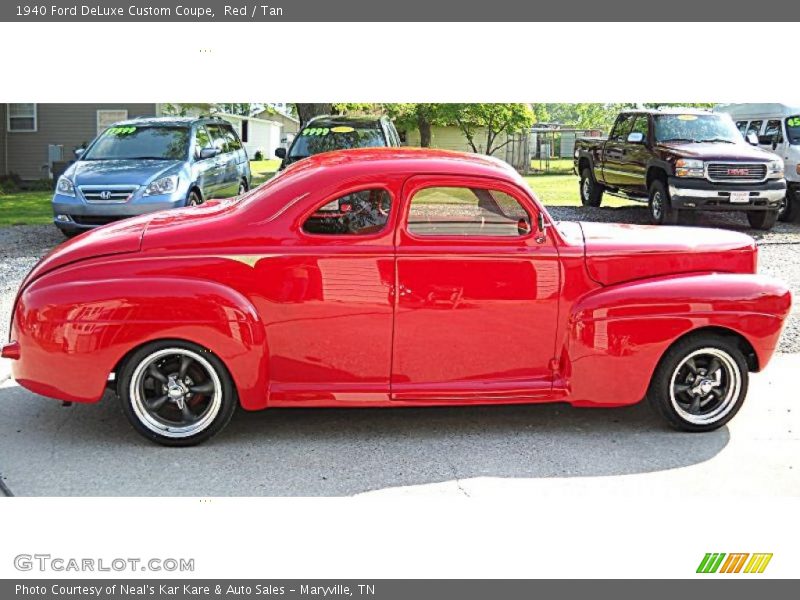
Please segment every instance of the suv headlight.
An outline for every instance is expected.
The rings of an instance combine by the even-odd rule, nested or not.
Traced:
[[[143,195],[145,196],[169,194],[177,190],[178,184],[178,176],[175,175],[164,177],[150,183],[145,190]]]
[[[768,165],[768,169],[769,177],[779,179],[784,177],[784,165],[782,160],[773,160]]]
[[[67,196],[75,197],[75,190],[73,182],[69,179],[63,176],[58,179],[56,187],[56,193]]]
[[[702,160],[690,159],[678,159],[675,164],[675,175],[678,177],[687,177],[700,178],[704,177],[704,164]]]

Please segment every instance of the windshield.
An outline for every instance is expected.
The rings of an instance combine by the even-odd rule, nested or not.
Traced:
[[[800,145],[800,116],[795,116],[787,118],[786,123],[786,131],[788,139],[790,144],[795,145]]]
[[[113,126],[106,130],[96,141],[82,157],[82,160],[155,159],[185,160],[188,155],[190,132],[188,127],[138,126]]]
[[[730,118],[714,114],[671,114],[667,115],[657,115],[654,120],[655,126],[655,138],[657,142],[678,141],[699,142],[718,142],[739,143],[743,142],[742,135]]]
[[[302,158],[319,153],[343,149],[386,146],[381,129],[377,128],[367,128],[341,125],[330,127],[307,127],[296,137],[289,152],[289,158]]]

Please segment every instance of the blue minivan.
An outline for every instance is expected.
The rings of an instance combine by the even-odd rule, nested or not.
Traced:
[[[85,150],[77,152],[78,158],[57,181],[53,202],[54,223],[68,238],[89,229],[128,217],[159,210],[200,204],[206,199],[228,197],[246,192],[250,188],[251,176],[247,154],[233,127],[221,118],[158,117],[128,120],[114,124],[93,140]]]

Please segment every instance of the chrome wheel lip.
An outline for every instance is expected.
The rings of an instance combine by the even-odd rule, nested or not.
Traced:
[[[585,178],[581,187],[582,194],[584,201],[588,201],[590,196],[590,184],[591,186],[589,179],[587,178],[586,180]]]
[[[661,217],[663,208],[663,200],[659,191],[656,191],[653,196],[651,211],[654,218],[658,221]]]
[[[718,348],[706,347],[694,351],[684,357],[674,370],[670,379],[669,390],[671,405],[680,418],[689,423],[696,425],[710,425],[722,419],[730,413],[736,405],[742,386],[742,376],[739,366],[730,354]],[[688,411],[677,401],[675,387],[678,374],[688,361],[702,355],[707,355],[718,359],[721,364],[721,369],[725,369],[728,379],[727,389],[724,397],[715,408],[704,414],[694,414]]]
[[[176,347],[159,350],[150,354],[138,364],[131,378],[129,392],[133,411],[140,423],[152,432],[165,437],[177,439],[193,436],[207,429],[219,414],[222,404],[222,388],[220,379],[215,369],[204,357],[189,349]],[[141,384],[148,368],[158,360],[169,355],[188,356],[202,366],[213,383],[214,391],[208,406],[199,419],[191,424],[180,426],[167,425],[153,416],[146,406],[141,391]]]

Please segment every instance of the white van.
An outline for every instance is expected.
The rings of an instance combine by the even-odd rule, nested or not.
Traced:
[[[757,136],[759,146],[780,156],[784,161],[784,170],[787,183],[787,195],[778,218],[783,221],[800,222],[800,106],[772,103],[752,103],[748,104],[728,104],[715,106],[715,111],[729,114],[744,137],[753,132]]]

